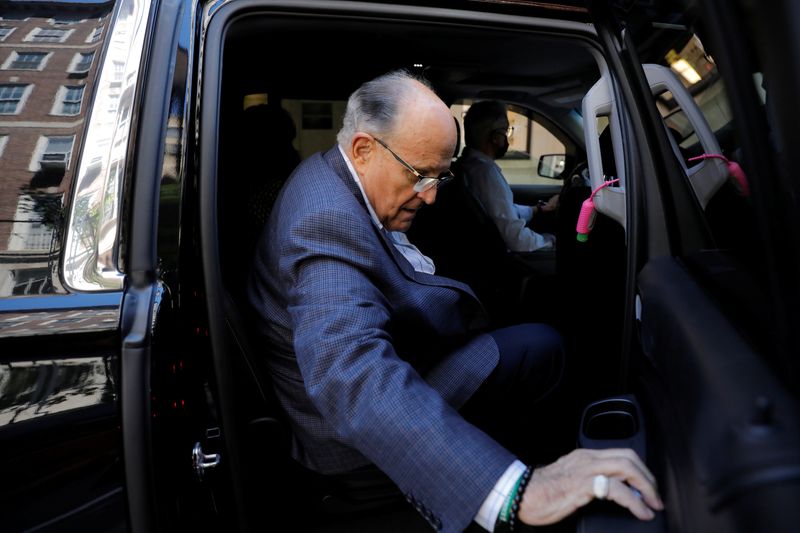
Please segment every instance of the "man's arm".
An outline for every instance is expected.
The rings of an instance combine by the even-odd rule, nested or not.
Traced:
[[[299,366],[311,401],[344,441],[351,444],[389,475],[407,495],[441,522],[445,531],[459,531],[467,526],[494,485],[515,457],[478,429],[468,423],[395,352],[387,330],[391,305],[369,276],[375,263],[374,235],[351,212],[331,211],[304,220],[290,228],[281,254],[282,270],[287,276],[289,309],[294,327],[294,344]]]
[[[475,192],[489,216],[494,222],[501,234],[506,245],[510,250],[519,252],[539,250],[548,250],[553,248],[554,238],[550,235],[541,235],[526,227],[527,219],[521,216],[517,209],[517,205],[513,203],[513,194],[505,179],[495,166],[491,167],[486,166],[484,170],[488,173],[480,179],[473,180]]]

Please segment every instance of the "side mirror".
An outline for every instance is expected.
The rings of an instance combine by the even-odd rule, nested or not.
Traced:
[[[539,176],[554,179],[560,179],[561,176],[565,169],[566,155],[564,154],[545,154],[540,157],[537,172]]]

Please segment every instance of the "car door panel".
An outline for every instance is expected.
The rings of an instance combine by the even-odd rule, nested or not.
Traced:
[[[654,33],[663,27],[638,21],[683,16],[682,7],[631,5],[631,11],[598,13],[597,23],[612,69],[612,83],[619,87],[617,112],[623,117],[621,136],[633,140],[614,147],[618,160],[626,164],[627,187],[640,186],[643,196],[626,198],[626,209],[620,212],[630,233],[632,223],[641,233],[627,235],[632,259],[629,282],[635,282],[635,298],[626,311],[638,319],[627,340],[630,351],[623,362],[623,386],[636,391],[647,415],[650,465],[662,485],[669,531],[795,531],[799,519],[796,505],[786,503],[800,499],[800,438],[798,401],[789,376],[782,373],[780,325],[783,311],[772,291],[782,284],[769,267],[771,234],[751,239],[722,239],[727,220],[714,220],[711,206],[718,191],[727,186],[725,167],[715,167],[709,181],[687,166],[666,131],[638,52],[640,43],[647,62],[658,61],[674,65],[690,49],[713,55],[720,42],[700,42],[692,32],[675,37]],[[714,135],[721,135],[719,116],[714,130],[708,128],[691,98],[679,102],[688,116],[699,117],[694,131],[702,130],[704,150],[720,152]],[[694,100],[709,86],[723,87],[710,55],[704,84],[689,88]],[[768,232],[770,227],[751,220],[749,200],[734,214],[755,232]],[[753,87],[726,78],[724,87],[733,98]],[[647,172],[630,164],[637,157],[651,158],[655,167]],[[761,109],[755,106],[733,123],[740,128]],[[747,150],[747,142],[764,142],[745,133],[738,137]],[[767,180],[773,177],[754,171],[751,180]],[[734,38],[745,34],[725,31],[724,36]],[[695,20],[696,12],[688,12],[686,20]],[[703,46],[717,45],[707,53]],[[594,153],[589,148],[590,168]],[[719,109],[726,109],[719,96]],[[685,98],[682,87],[674,87]],[[686,33],[688,26],[676,26]],[[758,253],[766,254],[760,263]]]
[[[3,530],[16,531],[43,528],[55,530],[121,530],[127,526],[119,403],[120,318],[122,277],[117,268],[117,219],[120,195],[117,170],[121,165],[102,160],[99,132],[109,135],[109,118],[117,116],[109,100],[95,106],[96,94],[111,86],[121,98],[121,84],[112,71],[112,54],[108,38],[118,20],[115,2],[74,4],[53,2],[36,6],[5,3],[0,10],[7,35],[2,41],[16,54],[44,58],[36,70],[23,63],[3,72],[3,83],[21,81],[30,92],[16,104],[15,113],[3,117],[2,136],[9,149],[2,154],[0,201],[0,365],[0,469],[3,481],[0,496]],[[110,178],[103,183],[95,179],[104,165]]]
[[[120,293],[101,295],[66,295],[0,300],[0,464],[4,481],[0,494],[0,505],[4,510],[4,527],[14,531],[42,526],[63,527],[67,524],[84,529],[90,528],[95,514],[111,508],[124,509],[123,474],[120,461],[121,443],[118,407],[119,389],[118,325]],[[125,525],[124,512],[106,522],[110,527]]]
[[[682,500],[679,514],[697,519],[692,530],[750,530],[738,520],[752,520],[752,515],[739,507],[743,499],[758,510],[759,517],[776,516],[771,531],[791,531],[800,519],[796,506],[786,509],[782,502],[800,498],[800,433],[796,424],[800,414],[795,400],[763,365],[747,341],[718,309],[684,266],[671,257],[649,262],[637,279],[641,302],[641,342],[644,355],[653,366],[663,388],[657,411],[662,426],[659,432],[664,453],[687,458],[688,462],[677,464],[677,476],[682,486],[695,485],[696,499]],[[681,495],[671,494],[666,497],[677,504]]]
[[[561,193],[562,183],[560,180],[553,180],[553,185],[521,185],[519,184],[511,185],[511,189],[513,194],[514,202],[523,205],[535,205],[540,201],[547,202],[552,196]]]

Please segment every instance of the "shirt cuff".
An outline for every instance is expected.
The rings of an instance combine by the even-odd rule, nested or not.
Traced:
[[[534,215],[534,207],[532,206],[523,205],[517,204],[513,204],[518,216],[523,219],[527,222],[531,221]]]
[[[488,531],[493,532],[501,510],[516,482],[524,472],[526,468],[525,464],[516,459],[506,470],[496,483],[480,508],[474,520],[479,525]]]

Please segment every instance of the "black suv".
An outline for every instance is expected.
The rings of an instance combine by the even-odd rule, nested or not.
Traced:
[[[437,263],[438,272],[471,283],[498,325],[538,319],[557,326],[567,341],[570,396],[553,410],[555,423],[584,447],[633,446],[658,477],[667,510],[647,524],[599,505],[589,507],[561,527],[583,531],[797,531],[800,526],[800,307],[800,181],[789,157],[800,145],[800,13],[796,2],[733,0],[503,1],[101,0],[10,0],[0,4],[0,432],[0,530],[110,531],[242,530],[409,531],[427,527],[404,502],[395,503],[390,487],[320,488],[289,457],[287,427],[274,400],[242,292],[254,245],[279,188],[297,160],[333,145],[348,95],[365,80],[400,66],[426,75],[460,124],[472,102],[495,98],[509,105],[510,149],[501,163],[519,204],[560,195],[559,212],[541,229],[557,234],[556,252],[511,253],[501,244],[478,204],[455,182],[415,223],[409,236]],[[575,238],[579,211],[591,195],[597,212],[591,233]],[[279,133],[290,137],[284,146],[273,142]]]

